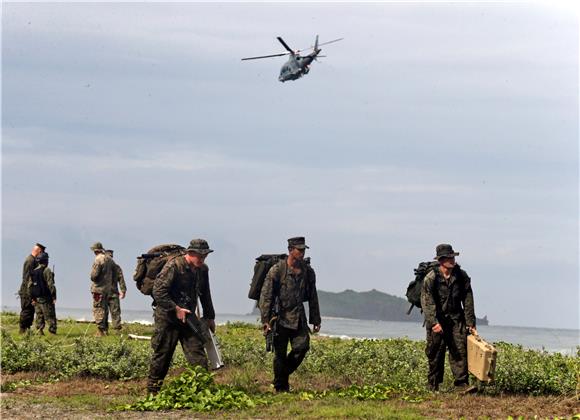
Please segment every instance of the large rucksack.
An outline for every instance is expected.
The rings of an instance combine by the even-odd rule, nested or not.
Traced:
[[[418,267],[414,269],[415,279],[409,283],[407,288],[406,295],[407,299],[411,305],[406,314],[410,314],[414,306],[421,309],[421,294],[423,286],[423,282],[425,277],[428,273],[434,269],[439,266],[439,262],[435,261],[431,261],[429,262],[423,262],[419,263]]]
[[[256,262],[254,266],[254,274],[251,281],[248,294],[248,298],[254,300],[259,301],[264,281],[268,272],[272,266],[281,261],[286,261],[288,254],[263,254],[256,258]],[[310,265],[310,257],[304,259],[305,267],[307,271],[306,286],[306,291],[305,298],[308,299],[310,295],[311,287],[311,282],[314,281],[313,271]]]
[[[176,257],[184,254],[184,247],[176,244],[162,244],[152,248],[146,253],[137,258],[137,265],[133,277],[137,287],[141,293],[151,296],[155,279],[167,262]]]
[[[32,271],[31,276],[30,295],[31,299],[46,298],[51,298],[51,293],[48,287],[48,285],[44,276],[44,271],[47,266],[39,265]]]
[[[285,260],[288,256],[285,254],[263,254],[256,258],[256,262],[254,266],[254,274],[251,281],[247,298],[258,301],[259,300],[263,284],[266,276],[271,267],[280,261]]]

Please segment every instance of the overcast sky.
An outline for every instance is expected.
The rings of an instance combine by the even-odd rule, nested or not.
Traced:
[[[130,4],[4,3],[2,17],[2,305],[16,306],[23,262],[35,242],[45,243],[55,268],[60,307],[91,307],[89,271],[94,257],[88,247],[96,240],[113,249],[129,283],[124,308],[147,309],[151,300],[137,291],[131,278],[137,255],[162,242],[186,244],[191,238],[205,237],[215,251],[208,259],[214,304],[219,313],[246,313],[252,308],[246,294],[257,254],[285,252],[287,237],[305,235],[320,289],[331,291],[376,289],[403,297],[417,262],[432,259],[436,243],[449,242],[461,253],[457,260],[472,277],[477,316],[488,315],[491,324],[579,328],[578,165],[578,19],[570,10],[529,3],[219,4]],[[344,41],[322,47],[325,56],[299,81],[280,83],[277,78],[285,57],[241,62],[241,57],[285,52],[276,35],[297,50],[311,46],[317,33],[322,41],[343,37]]]

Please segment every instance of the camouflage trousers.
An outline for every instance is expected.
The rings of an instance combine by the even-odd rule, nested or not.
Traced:
[[[27,330],[32,326],[34,318],[35,310],[34,306],[32,305],[32,301],[30,297],[26,295],[20,295],[21,310],[19,320],[19,325],[21,330]]]
[[[428,383],[431,388],[436,389],[439,384],[443,382],[445,362],[445,355],[447,348],[449,351],[449,361],[451,369],[455,379],[454,385],[468,384],[467,353],[467,339],[466,326],[463,321],[450,321],[442,324],[443,333],[435,333],[427,328],[426,347],[426,354],[428,358],[429,367],[428,378]]]
[[[40,331],[44,331],[45,326],[47,322],[49,326],[49,332],[56,334],[57,330],[57,322],[54,303],[50,299],[44,298],[39,298],[34,306],[36,318],[36,328]]]
[[[108,304],[112,322],[112,328],[117,330],[121,330],[121,311],[119,294],[113,291],[109,297]]]
[[[193,331],[186,326],[179,325],[160,319],[156,315],[154,334],[151,341],[151,345],[153,352],[150,364],[147,386],[148,392],[155,393],[159,391],[164,379],[168,372],[177,343],[180,342],[186,359],[191,365],[199,365],[207,369],[208,365],[203,342],[195,335]]]
[[[109,299],[108,294],[92,293],[93,299],[93,315],[94,321],[100,331],[107,332],[108,330]]]
[[[302,324],[296,331],[282,326],[277,326],[277,334],[274,338],[273,344],[274,348],[274,358],[273,362],[274,378],[273,384],[276,390],[283,391],[289,390],[289,375],[295,371],[302,362],[308,351],[310,346],[309,332],[306,324]],[[291,350],[287,355],[288,343],[290,343]]]

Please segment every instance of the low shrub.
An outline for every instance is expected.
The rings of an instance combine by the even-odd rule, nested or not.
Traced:
[[[208,411],[252,408],[259,404],[266,404],[269,400],[258,397],[251,397],[244,392],[225,385],[218,385],[214,382],[213,375],[198,366],[194,368],[189,368],[179,376],[162,387],[161,391],[155,395],[151,394],[133,404],[122,406],[121,410],[151,411],[175,409],[189,409],[200,412]]]

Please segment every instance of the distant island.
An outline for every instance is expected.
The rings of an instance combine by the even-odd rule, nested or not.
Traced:
[[[321,314],[325,317],[349,318],[353,319],[408,322],[423,322],[423,315],[418,308],[414,308],[408,316],[407,312],[410,306],[409,302],[403,298],[385,293],[374,289],[366,292],[358,292],[348,289],[342,292],[330,292],[318,290],[318,292]],[[489,323],[486,315],[482,318],[477,318],[476,322],[478,326],[490,324]],[[256,307],[252,313],[259,313]]]

